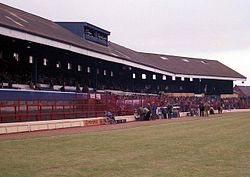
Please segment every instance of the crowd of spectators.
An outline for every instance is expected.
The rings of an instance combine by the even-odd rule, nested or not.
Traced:
[[[242,109],[250,109],[250,99],[244,98],[223,98],[223,99],[218,96],[207,96],[197,97],[193,96],[189,97],[171,97],[163,95],[131,95],[129,96],[117,96],[117,100],[133,100],[134,103],[139,103],[132,108],[137,108],[138,114],[142,113],[146,115],[148,109],[152,115],[152,116],[156,115],[162,118],[170,118],[174,116],[179,116],[178,113],[181,112],[186,112],[190,116],[199,116],[204,117],[210,114],[214,114],[215,112],[222,113],[223,110]],[[125,107],[127,106],[122,106]]]

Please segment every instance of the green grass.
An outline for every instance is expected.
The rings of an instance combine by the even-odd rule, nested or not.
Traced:
[[[22,138],[23,139],[3,138],[0,139],[0,177],[28,177],[65,176],[72,177],[76,176],[129,177],[143,176],[196,177],[245,177],[250,176],[250,113],[224,114],[223,117],[215,117],[207,119],[194,119],[190,118],[190,121],[177,121],[151,122],[154,124],[148,124],[132,125],[122,129],[104,130],[99,130],[74,134],[60,135],[52,136],[44,135]]]

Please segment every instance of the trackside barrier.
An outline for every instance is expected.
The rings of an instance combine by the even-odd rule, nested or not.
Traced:
[[[0,124],[0,134],[16,133],[25,132],[37,131],[46,130],[58,129],[65,128],[79,127],[88,126],[101,125],[105,124],[105,118],[103,117],[98,117],[100,118],[84,119],[70,119],[62,120],[42,121],[25,122],[11,123],[4,123]]]
[[[64,97],[62,100],[58,97],[47,99],[43,99],[40,97],[37,99],[35,99],[33,94],[32,101],[27,98],[19,97],[15,100],[9,100],[5,101],[0,99],[0,123],[22,122],[37,121],[60,120],[68,119],[87,118],[92,118],[101,117],[105,116],[105,111],[110,111],[116,116],[120,116],[133,115],[135,110],[139,107],[143,105],[144,100],[140,99],[122,99],[119,97],[111,94],[95,93],[85,94],[82,96],[78,92],[72,100],[72,95],[69,100]]]
[[[31,102],[26,101],[22,103],[20,101],[14,102],[10,105],[9,103],[0,105],[0,122],[3,123],[13,122],[36,121],[46,120],[65,119],[83,118],[92,117],[97,117],[104,116],[105,105],[101,103],[98,103],[94,100],[88,100],[84,102],[73,100],[67,100],[69,101],[41,102],[43,101]]]
[[[26,122],[8,123],[4,123],[0,124],[0,135],[3,134],[15,133],[28,132],[36,131],[49,130],[66,128],[81,127],[91,126],[102,125],[106,124],[106,118],[104,117],[97,117],[99,118],[81,119],[70,119],[60,120],[40,121]],[[134,116],[119,116],[115,119],[118,120],[126,120],[126,122],[136,121],[135,120]]]

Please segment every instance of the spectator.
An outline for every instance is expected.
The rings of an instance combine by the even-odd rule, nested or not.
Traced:
[[[78,82],[76,82],[76,92],[80,92],[81,90],[80,86]]]
[[[200,106],[199,110],[200,108],[200,117],[204,117],[204,114],[205,108],[203,103],[201,103]]]
[[[40,84],[38,82],[35,86],[35,90],[41,90],[42,89]]]
[[[144,109],[145,115],[144,120],[150,120],[151,112],[149,108],[148,107],[144,107]]]
[[[49,84],[49,89],[54,90],[54,83],[52,79],[50,79]]]
[[[13,88],[13,84],[12,86],[13,81],[10,79],[8,83],[8,88]]]
[[[87,84],[84,84],[83,88],[82,89],[83,94],[84,93],[88,93],[89,92],[89,88],[88,88]]]
[[[139,120],[142,120],[140,121],[144,120],[145,115],[145,111],[143,107],[139,107],[137,110],[137,114],[139,115]]]
[[[221,114],[222,114],[222,104],[218,104],[218,113]]]
[[[214,108],[212,107],[210,107],[209,113],[211,114],[209,115],[213,115],[214,113]]]
[[[157,106],[153,101],[152,107],[151,105],[152,115],[153,120],[154,119],[158,118],[158,115],[156,114]]]
[[[0,88],[3,88],[3,82],[1,80],[0,84]]]
[[[29,86],[29,88],[33,90],[34,89],[34,85],[32,81],[30,81]]]
[[[65,92],[65,83],[64,81],[60,89],[61,92]]]
[[[167,117],[167,112],[166,107],[161,107],[160,109],[164,119],[168,118]]]
[[[170,105],[168,105],[167,110],[168,115],[168,119],[171,119],[173,116],[173,107],[170,103]]]
[[[210,107],[208,103],[206,102],[204,106],[204,116],[207,117],[209,116],[209,111]]]

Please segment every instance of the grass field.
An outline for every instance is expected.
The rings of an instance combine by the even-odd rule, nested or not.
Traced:
[[[123,128],[103,129],[97,129],[92,131],[59,135],[41,135],[18,138],[12,138],[0,137],[0,177],[30,177],[67,176],[72,177],[76,176],[129,177],[143,176],[182,177],[245,177],[250,176],[250,113],[232,113],[217,117],[203,119],[183,118],[189,120],[183,121],[152,121],[151,123],[131,124]]]

